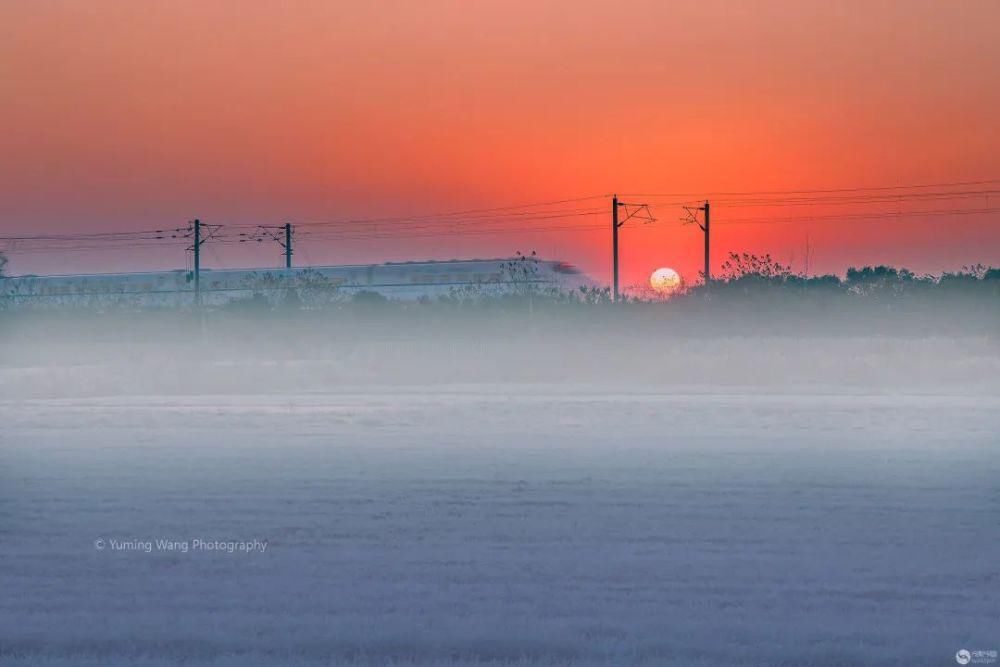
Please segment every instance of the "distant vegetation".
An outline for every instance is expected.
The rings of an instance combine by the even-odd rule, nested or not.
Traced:
[[[322,317],[326,313],[345,324],[401,318],[404,327],[463,321],[472,316],[497,325],[495,333],[522,334],[526,324],[531,331],[570,326],[580,330],[611,326],[625,330],[659,328],[670,335],[816,334],[865,334],[882,332],[897,335],[995,335],[1000,329],[1000,269],[976,265],[938,276],[918,275],[906,269],[886,266],[851,267],[843,277],[834,275],[808,276],[798,274],[767,255],[731,254],[710,286],[689,286],[668,297],[651,293],[628,294],[614,305],[609,288],[596,287],[567,291],[536,281],[537,260],[534,254],[519,255],[504,266],[504,284],[490,283],[454,289],[446,296],[407,302],[389,300],[374,292],[346,292],[325,284],[322,276],[287,293],[282,301],[272,302],[259,297],[254,300],[260,310],[274,312],[292,309]],[[245,307],[237,303],[223,309],[231,311]]]
[[[731,299],[741,297],[758,299],[763,296],[822,296],[834,294],[875,299],[889,299],[928,295],[949,296],[1000,296],[1000,269],[980,265],[968,266],[957,272],[946,272],[939,276],[928,275],[920,276],[906,269],[880,265],[848,268],[844,278],[834,275],[808,276],[795,273],[788,267],[775,261],[768,255],[741,254],[731,253],[722,268],[721,274],[709,288],[712,298]],[[706,287],[700,286],[689,291],[690,294],[703,295]]]
[[[207,309],[203,316],[215,318],[243,315],[285,317],[326,316],[355,323],[374,316],[448,320],[472,313],[491,313],[496,317],[519,322],[528,317],[538,324],[555,317],[571,317],[575,327],[612,321],[628,325],[642,322],[665,326],[673,333],[696,333],[710,324],[716,333],[751,332],[763,329],[778,332],[816,328],[826,331],[886,330],[905,333],[982,332],[994,335],[1000,328],[1000,269],[978,265],[936,276],[916,274],[906,269],[886,266],[851,267],[843,277],[834,275],[804,276],[766,255],[732,253],[710,285],[685,286],[669,297],[642,290],[623,297],[620,304],[613,304],[608,288],[582,288],[569,292],[537,280],[538,260],[534,253],[517,256],[504,265],[502,280],[453,289],[448,295],[405,302],[389,300],[376,292],[343,288],[317,272],[303,271],[289,279],[263,273],[248,286],[251,296]],[[97,316],[118,312],[175,312],[177,308],[138,308],[133,297],[109,293],[61,310]],[[36,309],[27,304],[15,310],[27,314]],[[6,261],[0,254],[0,276]]]

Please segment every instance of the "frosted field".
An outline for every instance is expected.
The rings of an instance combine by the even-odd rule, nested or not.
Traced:
[[[957,649],[1000,649],[1000,436],[1000,398],[967,396],[658,394],[637,390],[609,396],[583,388],[451,387],[425,395],[414,389],[358,395],[160,397],[5,401],[0,406],[0,662],[6,665],[657,665],[954,665]],[[108,540],[267,540],[264,553],[114,551]]]

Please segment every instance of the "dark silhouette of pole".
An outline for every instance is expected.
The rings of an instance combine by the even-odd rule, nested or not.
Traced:
[[[704,214],[704,278],[706,288],[709,284],[711,279],[710,270],[710,202],[706,200],[703,208]]]
[[[201,239],[201,224],[199,219],[195,219],[193,223],[193,231],[194,275],[195,305],[201,306],[200,279],[200,250],[202,242]]]
[[[615,302],[619,299],[619,246],[618,239],[620,227],[633,218],[651,223],[656,221],[647,204],[619,202],[617,195],[613,195],[612,204],[612,243],[613,265],[612,295]],[[620,206],[625,209],[625,218],[620,221],[619,212]]]
[[[703,270],[704,282],[704,287],[707,289],[711,281],[710,256],[710,204],[708,200],[705,200],[704,205],[696,207],[685,206],[683,207],[686,212],[686,216],[680,219],[683,224],[695,224],[704,232],[704,266]],[[703,221],[699,221],[698,216],[698,212],[703,213]]]
[[[287,223],[284,225],[285,235],[285,241],[284,245],[285,253],[285,269],[292,269],[292,257],[293,253],[292,248],[292,227],[291,223]]]
[[[617,195],[613,195],[612,210],[613,235],[612,239],[613,253],[613,300],[617,302],[619,294],[619,260],[618,237],[619,224],[618,219],[618,209],[619,207]]]

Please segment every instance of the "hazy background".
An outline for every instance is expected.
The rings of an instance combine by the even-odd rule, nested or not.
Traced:
[[[9,311],[0,320],[0,397],[9,400],[90,396],[343,393],[419,388],[434,392],[456,385],[508,387],[517,394],[522,386],[551,386],[568,393],[650,392],[672,394],[707,393],[953,395],[995,394],[1000,388],[995,299],[967,303],[952,294],[949,308],[937,303],[840,301],[817,298],[794,307],[757,301],[744,306],[705,303],[701,298],[673,304],[649,303],[592,305],[518,301],[458,305],[445,303],[409,304],[348,302],[318,310],[270,310],[252,304],[206,312],[169,310],[145,312],[73,310]]]

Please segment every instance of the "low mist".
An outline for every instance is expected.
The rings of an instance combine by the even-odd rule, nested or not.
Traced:
[[[689,297],[668,303],[562,304],[541,299],[515,298],[499,302],[460,305],[351,302],[320,310],[296,310],[255,306],[204,311],[176,310],[145,312],[67,310],[2,313],[3,356],[0,360],[0,390],[6,398],[64,395],[169,393],[174,394],[351,391],[369,386],[519,383],[581,384],[600,390],[633,385],[678,390],[760,388],[771,392],[832,389],[916,392],[992,391],[1000,387],[1000,363],[996,335],[1000,309],[977,308],[975,303],[899,304],[842,303],[826,308],[797,303],[777,308],[767,304],[708,302]]]

